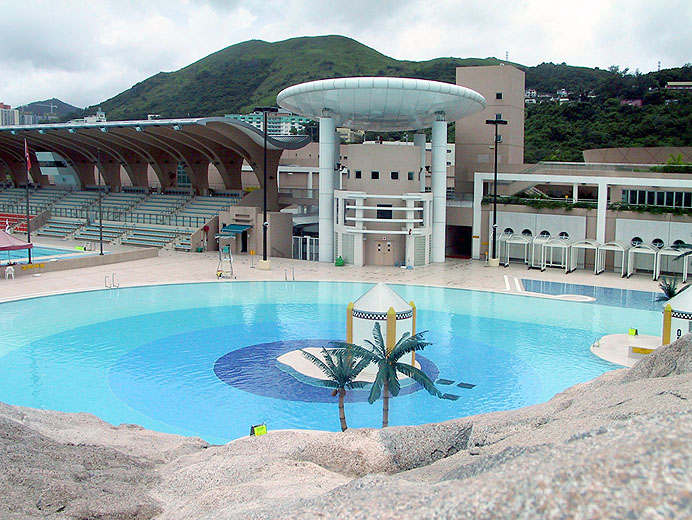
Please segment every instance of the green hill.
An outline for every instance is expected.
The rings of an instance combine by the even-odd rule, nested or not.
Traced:
[[[91,114],[99,105],[111,120],[146,118],[147,114],[156,113],[165,118],[206,116],[250,112],[254,106],[275,105],[277,93],[285,87],[301,82],[332,77],[361,76],[400,76],[454,82],[457,66],[496,65],[503,62],[495,58],[441,58],[420,62],[395,60],[352,39],[341,36],[297,37],[275,43],[253,40],[227,47],[175,72],[162,72],[99,104],[84,110]],[[646,74],[632,73],[614,66],[607,70],[548,63],[534,67],[513,64],[526,72],[526,88],[554,95],[558,89],[566,89],[574,102],[563,105],[545,103],[527,107],[526,115],[526,161],[553,160],[581,160],[581,150],[595,147],[622,146],[692,145],[692,121],[679,116],[692,112],[692,101],[689,94],[662,90],[667,81],[692,80],[692,66]],[[645,107],[620,107],[620,99],[644,98]]]

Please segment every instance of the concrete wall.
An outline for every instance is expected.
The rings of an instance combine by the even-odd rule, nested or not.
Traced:
[[[618,148],[609,148],[585,150],[583,154],[585,162],[599,163],[652,164],[664,164],[671,155],[676,156],[680,153],[683,157],[683,161],[687,163],[692,163],[692,147],[643,147],[631,148],[622,147]]]

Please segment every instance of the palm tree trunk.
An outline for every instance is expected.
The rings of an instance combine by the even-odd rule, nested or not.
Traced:
[[[383,413],[382,428],[388,427],[389,405],[388,381],[385,381],[383,391]]]
[[[347,425],[345,417],[344,398],[346,392],[344,388],[338,388],[339,398],[339,415],[341,426],[342,432],[347,429]]]

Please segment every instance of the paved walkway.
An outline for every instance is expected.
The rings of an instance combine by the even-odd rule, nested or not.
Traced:
[[[236,280],[281,280],[287,279],[320,281],[327,280],[358,281],[438,286],[515,293],[523,291],[519,279],[526,278],[658,292],[658,284],[648,276],[637,275],[625,280],[615,273],[604,273],[596,277],[589,271],[579,270],[567,275],[560,269],[549,269],[545,271],[529,270],[519,264],[496,268],[486,267],[482,261],[450,259],[445,263],[410,270],[393,267],[371,266],[360,268],[289,259],[271,258],[271,271],[262,271],[256,268],[259,257],[238,254],[234,259]],[[110,265],[44,273],[39,276],[25,274],[13,280],[0,279],[0,301],[39,295],[104,288],[104,278],[115,273],[121,287],[171,283],[217,281],[218,252],[189,253],[161,250],[159,257]],[[60,240],[43,239],[35,241],[37,246],[72,248],[76,243]],[[121,251],[129,248],[108,244],[106,251]]]

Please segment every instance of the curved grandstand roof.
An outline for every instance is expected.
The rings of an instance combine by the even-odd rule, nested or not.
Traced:
[[[81,175],[83,184],[88,184],[95,163],[104,174],[108,184],[119,183],[119,170],[121,166],[131,178],[133,185],[146,185],[146,170],[150,165],[164,186],[170,186],[178,164],[183,164],[194,186],[201,191],[206,188],[208,167],[210,163],[217,167],[228,188],[236,182],[231,178],[239,175],[243,158],[254,166],[261,163],[265,134],[247,123],[223,117],[162,119],[131,121],[115,121],[87,123],[66,123],[0,127],[0,164],[4,163],[18,180],[23,178],[24,139],[26,139],[31,152],[46,151],[58,153]],[[299,149],[310,141],[308,136],[267,136],[267,147],[270,167],[284,149]],[[31,169],[34,180],[41,172]]]
[[[483,110],[487,103],[482,95],[468,88],[447,83],[418,79],[387,77],[354,77],[319,80],[295,85],[281,91],[277,97],[277,102],[281,107],[310,118],[321,118],[325,109],[331,112],[330,116],[335,118],[337,126],[376,131],[390,131],[419,129],[432,126],[439,112],[444,112],[447,121],[454,121]]]

